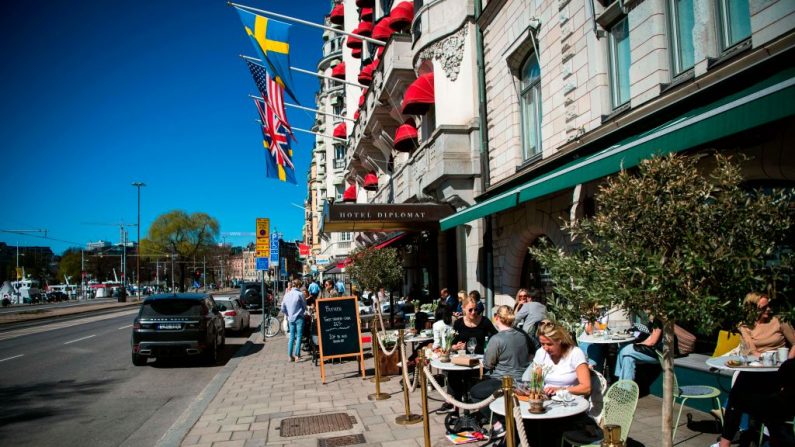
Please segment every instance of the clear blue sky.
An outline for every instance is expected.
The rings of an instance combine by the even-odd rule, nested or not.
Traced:
[[[11,245],[48,245],[58,254],[70,247],[101,239],[119,242],[119,227],[92,224],[135,223],[137,210],[135,180],[148,185],[141,189],[141,237],[158,215],[176,209],[205,212],[219,220],[222,232],[254,231],[256,217],[269,217],[274,227],[288,239],[300,238],[304,212],[300,209],[307,195],[305,182],[314,136],[298,133],[294,151],[298,186],[264,177],[264,155],[255,107],[247,95],[257,90],[240,54],[256,56],[235,10],[223,0],[89,1],[5,1],[0,4],[0,118],[1,159],[0,185],[4,201],[0,213],[0,229],[47,229],[52,241],[0,232],[0,240]],[[292,66],[314,70],[321,55],[322,30],[294,24],[291,43]],[[240,3],[320,23],[329,10],[329,1],[251,0]],[[302,104],[312,107],[319,82],[313,77],[294,72],[296,91]],[[310,129],[313,117],[307,112],[288,108],[288,116],[293,126]],[[235,246],[248,242],[248,238],[227,238]]]

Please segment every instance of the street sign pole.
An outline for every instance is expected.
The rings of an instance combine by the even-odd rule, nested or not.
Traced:
[[[262,320],[261,329],[263,340],[265,340],[265,331],[266,311],[265,302],[266,298],[265,279],[265,271],[261,270],[261,283],[262,315]],[[268,314],[270,311],[270,309],[267,309]]]

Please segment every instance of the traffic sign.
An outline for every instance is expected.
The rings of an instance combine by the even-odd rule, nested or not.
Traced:
[[[256,257],[269,257],[270,253],[270,247],[269,243],[270,239],[270,235],[269,218],[256,218]]]
[[[318,265],[326,265],[330,263],[330,259],[328,258],[316,258],[315,263]]]
[[[257,257],[256,260],[256,270],[259,271],[267,271],[269,268],[269,259],[266,257]]]
[[[279,233],[272,233],[270,239],[270,263],[273,265],[279,265]]]

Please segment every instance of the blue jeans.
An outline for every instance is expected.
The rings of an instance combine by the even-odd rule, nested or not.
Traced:
[[[303,314],[293,321],[288,323],[289,329],[288,354],[290,356],[300,357],[301,349],[301,340],[304,322]]]
[[[636,351],[633,344],[629,344],[620,349],[617,357],[615,373],[619,380],[634,380],[635,377],[636,363],[643,363],[654,364],[659,363],[658,357],[652,357],[640,352]]]
[[[601,373],[603,373],[608,345],[604,344],[580,342],[579,341],[578,345],[582,351],[586,354],[589,364]]]

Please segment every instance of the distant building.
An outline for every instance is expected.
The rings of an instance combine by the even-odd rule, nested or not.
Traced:
[[[108,241],[98,240],[100,241],[92,242],[87,242],[86,247],[87,251],[95,251],[110,248],[112,244]]]

